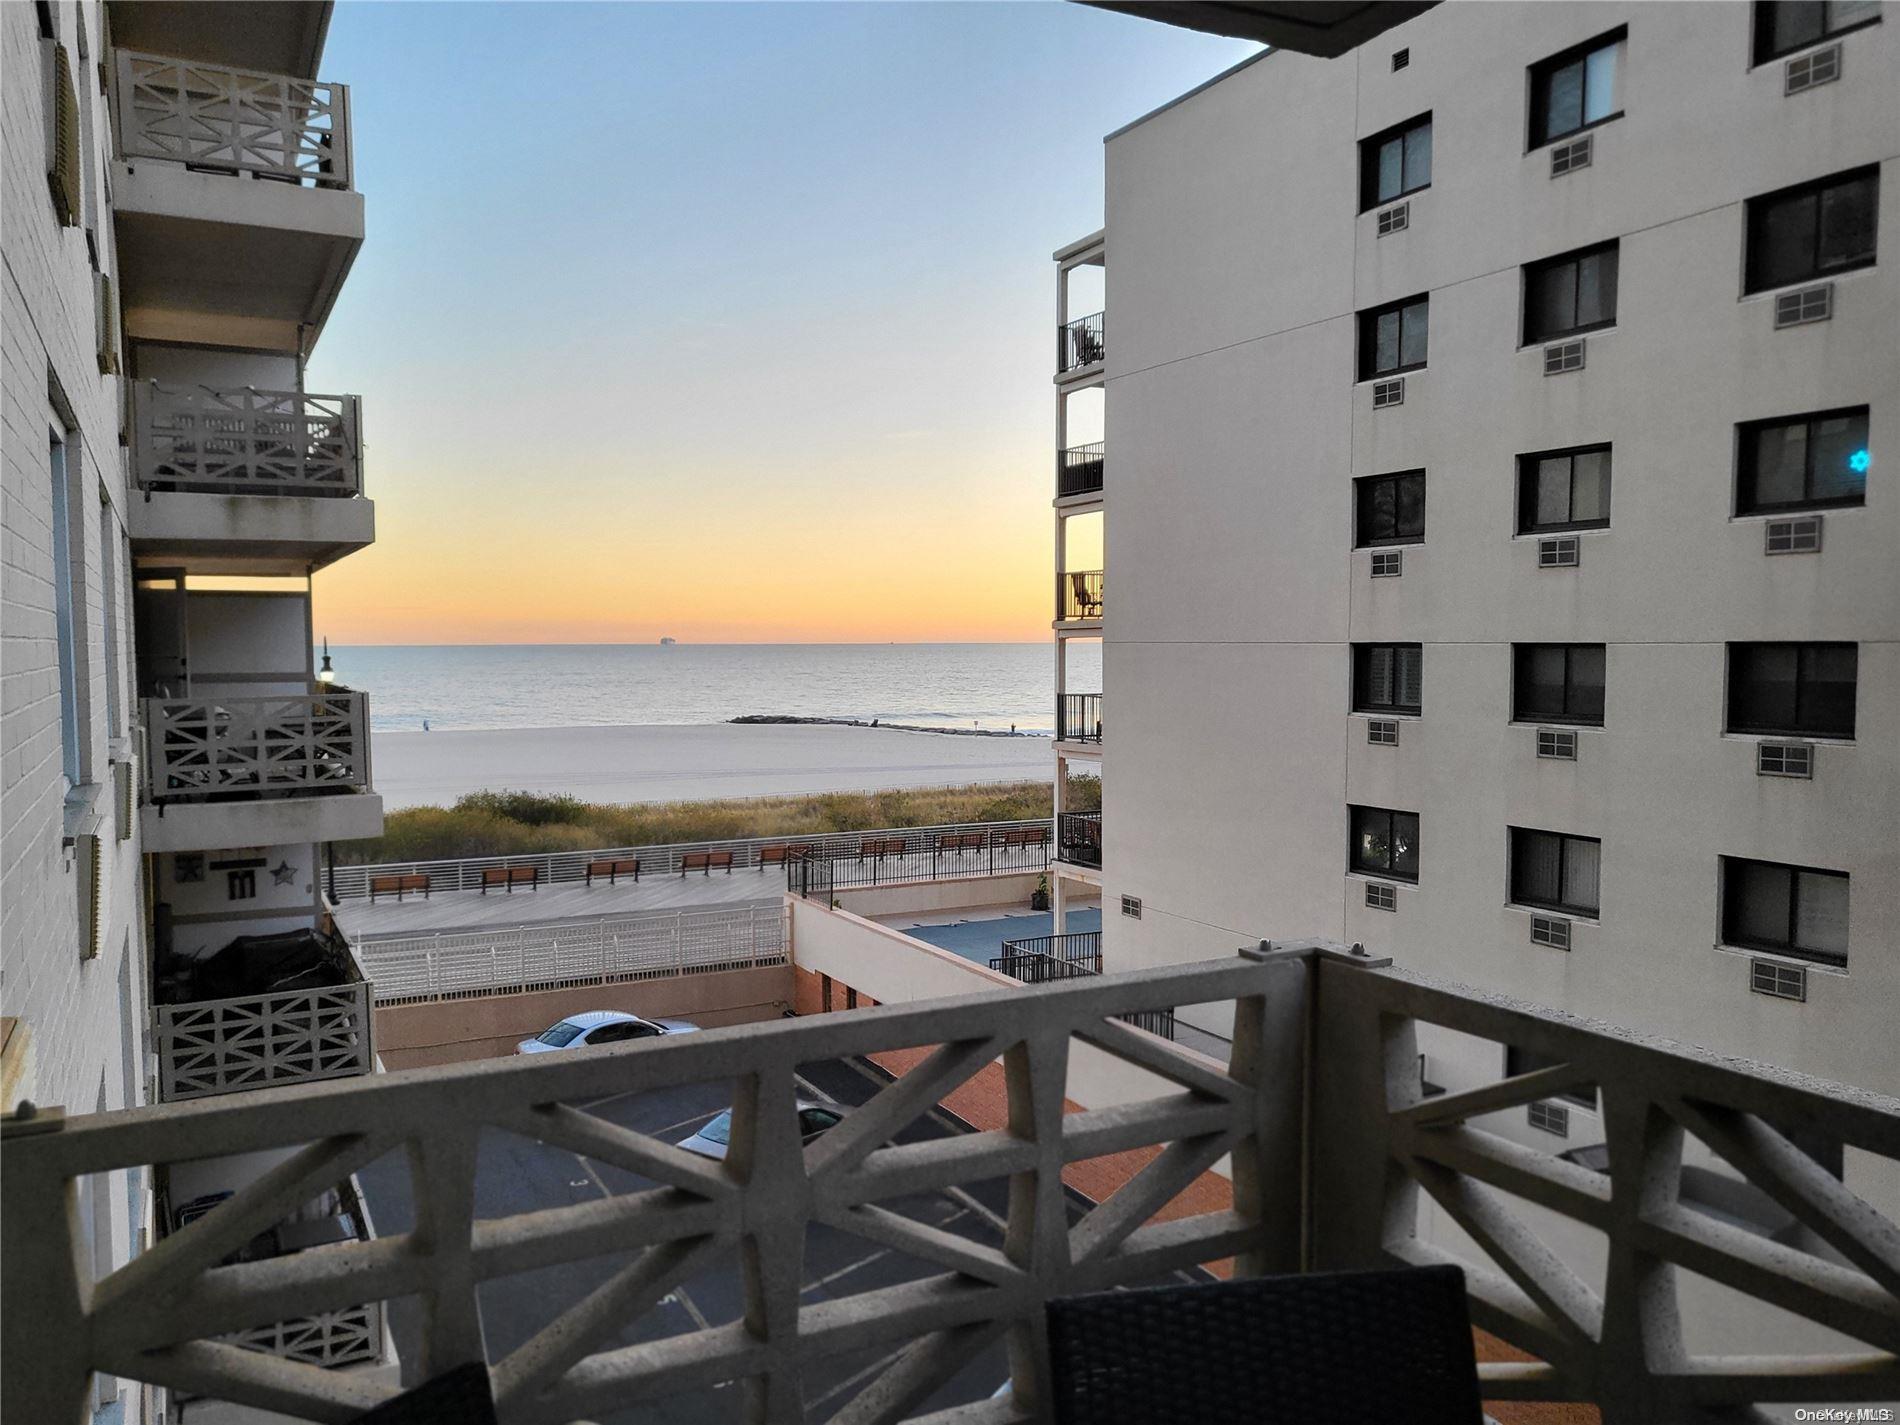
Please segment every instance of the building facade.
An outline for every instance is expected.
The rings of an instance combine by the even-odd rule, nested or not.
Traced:
[[[374,540],[374,509],[364,497],[358,399],[307,391],[303,371],[363,238],[363,201],[354,184],[347,89],[318,79],[329,5],[207,6],[44,0],[3,8],[5,84],[4,667],[0,674],[5,853],[0,938],[4,943],[5,1110],[30,1102],[82,1113],[369,1072],[373,1066],[367,985],[327,912],[322,872],[327,841],[378,834],[382,807],[370,784],[367,706],[315,658],[311,574]],[[200,1160],[168,1172],[102,1174],[79,1199],[98,1277],[264,1173],[283,1154]],[[383,1367],[389,1354],[379,1312],[288,1322],[236,1344],[321,1365]],[[347,1181],[246,1247],[247,1259],[370,1231]],[[99,1376],[95,1404],[119,1419],[183,1418],[204,1425],[241,1415]]]
[[[1106,567],[1115,574],[1103,682],[1117,712],[1103,789],[1104,968],[1114,971],[1220,954],[1260,937],[1334,936],[1415,969],[1651,1033],[1895,1093],[1900,1070],[1887,1026],[1900,984],[1892,928],[1900,914],[1900,510],[1878,439],[1900,409],[1900,286],[1888,248],[1900,226],[1900,34],[1878,4],[1464,5],[1441,4],[1338,59],[1268,51],[1106,140],[1106,437]],[[1420,1071],[1433,1088],[1470,1086],[1537,1061],[1426,1033]],[[1587,1085],[1513,1118],[1525,1141],[1601,1142],[1599,1103]],[[1859,1180],[1850,1150],[1846,1181],[1891,1202],[1894,1184]]]

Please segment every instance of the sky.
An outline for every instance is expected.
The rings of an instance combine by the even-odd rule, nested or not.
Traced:
[[[318,632],[341,644],[710,641],[998,641],[1046,638],[1052,594],[1054,248],[1102,226],[1102,136],[1246,57],[1257,47],[1065,3],[346,4],[337,5],[320,76],[350,86],[358,186],[365,195],[367,238],[307,372],[307,390],[362,395],[366,491],[377,503],[377,543],[316,576]]]

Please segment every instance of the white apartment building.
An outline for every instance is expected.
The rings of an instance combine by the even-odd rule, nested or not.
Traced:
[[[0,7],[4,39],[4,666],[0,671],[4,815],[4,1103],[112,1109],[371,1071],[368,987],[324,904],[324,843],[379,833],[382,807],[370,784],[367,706],[315,658],[310,575],[374,540],[356,397],[308,392],[303,371],[363,238],[363,199],[354,189],[347,90],[318,78],[329,4],[229,5],[44,0]],[[102,1276],[288,1155],[202,1159],[168,1173],[98,1175],[81,1199],[95,1276]],[[388,1356],[379,1307],[245,1333],[238,1344],[301,1362],[380,1368]],[[370,1231],[350,1184],[343,1182],[243,1249],[245,1261]],[[114,1420],[168,1418],[207,1425],[257,1416],[98,1376],[94,1404]]]
[[[1101,743],[1105,970],[1197,959],[1258,938],[1337,937],[1415,969],[1619,1025],[1892,1093],[1900,1090],[1893,1008],[1900,993],[1900,502],[1880,446],[1900,399],[1900,31],[1878,3],[1453,4],[1400,23],[1340,59],[1267,51],[1106,139],[1106,230],[1056,253],[1061,290],[1082,254],[1106,263],[1106,316],[1091,327],[1096,362],[1057,379],[1099,381],[1106,390],[1106,457],[1091,508],[1104,511],[1113,601],[1096,605],[1115,731]],[[1423,1078],[1453,1090],[1535,1065],[1449,1036],[1421,1038]],[[1527,1142],[1601,1143],[1597,1097],[1587,1086],[1513,1118]],[[1859,1180],[1849,1153],[1847,1182],[1892,1202],[1895,1186]]]

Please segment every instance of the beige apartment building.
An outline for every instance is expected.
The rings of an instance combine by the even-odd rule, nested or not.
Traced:
[[[367,705],[314,656],[311,574],[374,540],[357,398],[308,391],[303,373],[363,238],[363,197],[355,190],[347,89],[318,77],[330,6],[43,1],[5,6],[5,619],[3,695],[5,1108],[121,1109],[372,1071],[368,986],[325,906],[324,843],[381,831],[381,802],[370,787]],[[80,1198],[88,1272],[101,1278],[290,1156],[281,1152],[196,1159],[164,1170],[93,1175]],[[251,1350],[338,1369],[381,1369],[389,1360],[380,1306],[295,1319],[228,1338]],[[245,1261],[370,1234],[362,1204],[344,1179],[241,1249]],[[98,1375],[93,1403],[123,1420],[167,1418],[208,1425],[257,1415]]]

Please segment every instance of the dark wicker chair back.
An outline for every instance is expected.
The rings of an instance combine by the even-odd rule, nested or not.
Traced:
[[[356,1417],[351,1425],[497,1425],[487,1368],[479,1363],[469,1363],[451,1370]]]
[[[1483,1419],[1462,1270],[1442,1267],[1300,1275],[1095,1293],[1050,1301],[1047,1308],[1056,1425],[1306,1425],[1318,1421],[1440,1425],[1480,1425]]]

